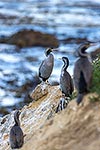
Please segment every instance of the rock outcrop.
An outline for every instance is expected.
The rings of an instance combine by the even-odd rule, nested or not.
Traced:
[[[31,102],[28,106],[24,106],[21,112],[20,121],[21,119],[21,127],[25,135],[25,141],[24,146],[20,149],[23,150],[76,150],[99,150],[100,148],[100,117],[100,108],[99,101],[95,102],[92,102],[89,100],[96,96],[96,94],[89,94],[84,97],[84,106],[77,106],[75,100],[70,101],[70,102],[66,109],[56,114],[55,109],[61,97],[61,91],[59,90],[59,86],[53,86],[47,85],[45,86],[48,92],[44,95],[40,96],[40,98],[36,101]],[[0,149],[3,150],[10,150],[10,148],[8,144],[9,134],[10,127],[13,126],[13,116],[14,112],[12,112],[12,113],[2,118],[0,118]],[[44,86],[42,89],[41,87],[41,83],[35,90],[34,92],[41,89],[44,90]]]
[[[48,47],[57,47],[59,46],[59,42],[55,36],[50,34],[44,33],[38,31],[30,30],[24,29],[26,30],[22,30],[14,34],[9,37],[1,37],[0,39],[0,43],[14,44],[15,45],[22,48],[23,47],[39,46]]]

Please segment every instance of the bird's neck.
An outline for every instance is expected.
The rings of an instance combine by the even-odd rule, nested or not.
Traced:
[[[69,61],[70,60],[66,59],[64,61],[63,59],[64,65],[63,66],[63,70],[66,71],[69,65]]]
[[[64,71],[66,71],[68,67],[68,64],[66,63],[64,63],[63,68]]]
[[[52,55],[52,53],[49,53],[45,56],[48,57]]]
[[[16,127],[17,126],[20,126],[20,123],[19,118],[14,118],[15,122]]]
[[[87,57],[88,56],[88,52],[87,54],[86,49],[88,48],[84,47],[80,49],[79,52],[79,56],[82,57]]]

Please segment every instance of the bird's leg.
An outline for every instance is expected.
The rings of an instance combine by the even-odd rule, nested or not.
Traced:
[[[42,79],[41,85],[50,85],[48,81],[49,80],[43,81]]]
[[[41,84],[41,88],[43,92],[47,87],[47,85],[45,81],[42,81]]]
[[[41,85],[44,85],[45,83],[46,82],[42,80]]]

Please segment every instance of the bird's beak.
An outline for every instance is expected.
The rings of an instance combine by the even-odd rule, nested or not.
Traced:
[[[90,42],[90,46],[95,46],[99,44],[100,44],[100,42]]]
[[[57,58],[60,60],[62,60],[62,58]]]
[[[86,51],[90,53],[100,48],[100,42],[91,42],[89,47]]]
[[[58,48],[54,48],[54,49],[51,50],[53,51],[58,51]]]

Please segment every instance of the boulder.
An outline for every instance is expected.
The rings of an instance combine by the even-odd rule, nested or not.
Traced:
[[[31,29],[32,30],[23,29],[25,30],[22,30],[14,34],[9,37],[1,37],[0,39],[0,43],[14,44],[15,45],[19,47],[27,47],[36,46],[51,47],[58,47],[59,45],[59,43],[57,39],[54,35],[49,34],[40,32],[39,31],[35,31]]]

